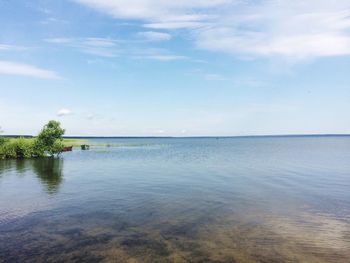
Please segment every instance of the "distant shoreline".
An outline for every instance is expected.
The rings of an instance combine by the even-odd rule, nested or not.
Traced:
[[[64,139],[172,139],[170,138],[179,139],[184,139],[189,138],[187,139],[206,138],[250,138],[283,137],[350,137],[350,134],[288,134],[284,135],[248,135],[226,136],[63,136]],[[2,135],[3,137],[12,138],[16,138],[20,137],[29,138],[36,137],[31,135]]]

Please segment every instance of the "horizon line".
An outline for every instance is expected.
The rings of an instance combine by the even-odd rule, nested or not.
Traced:
[[[203,135],[181,136],[161,136],[157,135],[151,136],[129,136],[125,135],[121,136],[110,136],[88,135],[71,135],[61,136],[64,138],[89,138],[93,139],[104,138],[109,139],[107,138],[114,139],[135,139],[158,138],[234,138],[257,137],[318,137],[345,137],[350,136],[350,133],[328,133],[324,134],[272,134],[250,135]],[[24,137],[31,138],[37,136],[31,135],[4,134],[6,135],[0,135],[0,137]]]

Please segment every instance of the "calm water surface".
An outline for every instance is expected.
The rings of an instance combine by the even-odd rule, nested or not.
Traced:
[[[263,137],[255,138],[115,139],[99,139],[94,142],[118,144],[118,147],[94,147],[89,151],[76,150],[56,159],[23,160],[0,161],[0,262],[220,262],[350,262],[350,137]]]

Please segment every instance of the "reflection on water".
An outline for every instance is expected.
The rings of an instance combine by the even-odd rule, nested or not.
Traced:
[[[62,182],[62,178],[63,162],[64,162],[62,158],[46,158],[42,159],[36,159],[32,161],[33,170],[36,174],[40,180],[42,184],[46,187],[46,191],[50,194],[56,193],[58,191],[59,187]]]
[[[123,147],[112,147],[107,151],[77,151],[65,154],[60,159],[48,159],[9,161],[0,161],[0,262],[70,262],[245,262],[350,262],[350,137],[318,138],[208,139],[137,139],[106,141],[106,143],[122,143]],[[128,143],[146,145],[143,147],[127,147]]]
[[[0,162],[0,176],[6,176],[6,172],[14,168],[17,175],[22,176],[29,172],[33,172],[37,177],[45,189],[48,194],[53,194],[57,192],[62,181],[63,177],[63,168],[64,158],[40,158],[38,159],[31,159],[9,160],[5,160]]]

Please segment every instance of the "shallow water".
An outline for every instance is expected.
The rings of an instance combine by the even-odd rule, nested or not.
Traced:
[[[333,137],[281,137],[136,139],[97,139],[94,143],[109,143],[117,147],[94,147],[89,151],[76,150],[65,154],[59,159],[22,160],[0,161],[0,262],[172,262],[350,262],[350,137]]]

